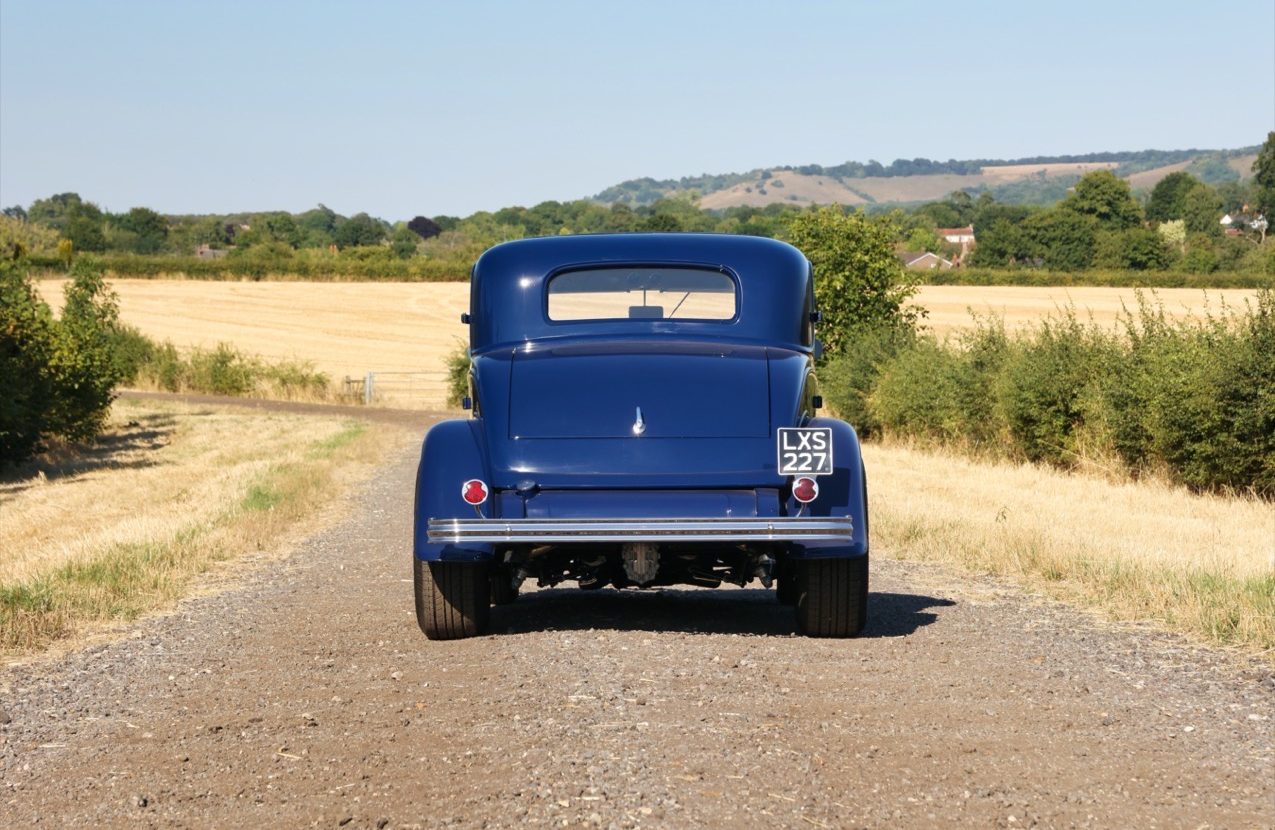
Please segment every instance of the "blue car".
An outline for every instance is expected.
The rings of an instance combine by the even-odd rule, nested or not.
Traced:
[[[868,587],[868,525],[865,475],[858,438],[847,422],[817,415],[822,403],[815,380],[817,311],[811,265],[795,247],[763,237],[700,234],[623,234],[526,239],[494,246],[480,257],[472,270],[470,311],[461,318],[470,330],[470,418],[438,422],[425,436],[417,475],[413,558],[416,611],[420,627],[430,639],[454,639],[485,633],[492,604],[512,603],[528,578],[543,587],[572,581],[582,589],[762,583],[795,609],[798,629],[809,636],[854,637],[865,624]]]

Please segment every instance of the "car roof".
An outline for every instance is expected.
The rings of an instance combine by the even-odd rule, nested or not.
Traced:
[[[471,274],[471,346],[475,351],[544,339],[580,336],[648,337],[653,334],[774,343],[809,351],[803,336],[811,271],[809,261],[793,246],[768,238],[727,234],[643,233],[625,234],[570,235],[517,240],[492,247],[478,259]],[[627,265],[703,267],[727,272],[738,278],[738,315],[730,321],[652,320],[603,320],[551,322],[546,314],[546,283],[553,275],[566,270]]]

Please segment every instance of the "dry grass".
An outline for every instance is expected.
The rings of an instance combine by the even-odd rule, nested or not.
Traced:
[[[126,620],[171,603],[190,590],[199,574],[246,552],[278,549],[283,536],[335,496],[343,482],[369,468],[381,453],[390,435],[363,422],[331,418],[122,400],[114,405],[112,426],[100,444],[79,452],[68,452],[0,479],[0,651],[31,651],[95,624]]]
[[[1181,489],[1152,482],[1113,481],[1030,466],[979,462],[943,452],[892,445],[866,446],[874,548],[897,557],[955,563],[978,571],[1014,578],[1053,597],[1096,607],[1118,621],[1153,621],[1211,643],[1234,644],[1254,651],[1275,649],[1275,512],[1270,504],[1251,499],[1193,495]]]

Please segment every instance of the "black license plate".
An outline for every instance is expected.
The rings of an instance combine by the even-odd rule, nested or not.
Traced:
[[[778,474],[784,476],[794,476],[805,475],[810,476],[829,475],[833,474],[833,454],[832,429],[827,427],[815,428],[805,427],[803,428],[779,428],[777,438],[777,454]]]

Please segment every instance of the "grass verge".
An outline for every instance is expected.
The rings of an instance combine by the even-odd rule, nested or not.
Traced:
[[[1207,643],[1270,653],[1275,647],[1275,511],[1258,499],[1193,494],[1174,486],[1153,482],[1111,481],[1024,464],[980,462],[942,450],[920,450],[903,445],[871,444],[866,446],[874,548],[900,558],[943,562],[1011,579],[1054,598],[1101,610],[1109,619],[1154,623]]]
[[[352,479],[378,459],[387,443],[387,431],[358,421],[120,401],[116,405],[116,425],[106,438],[124,438],[107,458],[76,458],[0,482],[0,543],[0,632],[0,653],[31,653],[100,624],[128,621],[171,604],[196,588],[200,576],[244,554],[276,551]],[[20,550],[13,541],[42,534],[40,547]],[[51,529],[44,524],[51,511],[74,517]]]

